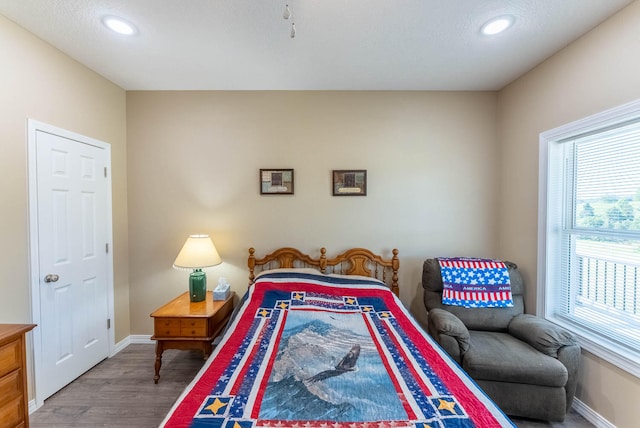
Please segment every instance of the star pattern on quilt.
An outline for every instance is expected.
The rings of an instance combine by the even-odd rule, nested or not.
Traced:
[[[290,301],[281,300],[276,302],[275,308],[279,309],[284,310],[288,309],[290,305]]]
[[[305,293],[303,292],[293,292],[291,296],[291,299],[297,301],[304,301],[305,297]]]
[[[213,403],[206,407],[205,406],[205,410],[210,410],[213,414],[217,415],[220,414],[220,410],[224,410],[222,409],[227,406],[229,402],[228,400],[223,401],[216,397]]]
[[[229,406],[233,399],[233,396],[218,396],[209,395],[205,399],[201,406],[200,410],[196,416],[201,417],[221,416],[225,416],[228,412]]]
[[[431,397],[432,403],[437,410],[441,417],[445,418],[448,417],[462,417],[466,416],[464,412],[457,401],[453,396],[442,396],[438,397]]]
[[[357,300],[355,297],[351,297],[345,296],[343,299],[344,304],[350,306],[358,305]]]
[[[378,317],[382,319],[389,319],[394,318],[392,314],[388,311],[379,311],[381,312],[377,312]]]
[[[455,413],[455,409],[456,403],[452,401],[442,400],[444,399],[439,399],[438,411],[439,410],[446,410],[452,413]]]
[[[263,318],[270,318],[272,313],[272,309],[264,308],[259,308],[256,314],[256,317]]]

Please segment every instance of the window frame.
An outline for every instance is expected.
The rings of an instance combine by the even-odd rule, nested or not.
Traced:
[[[564,193],[566,189],[563,183],[560,190],[548,184],[556,184],[559,170],[563,170],[563,166],[556,163],[564,161],[564,143],[586,135],[617,126],[636,120],[640,120],[640,99],[632,102],[593,115],[539,134],[538,252],[537,275],[537,315],[572,331],[577,337],[582,348],[597,356],[640,378],[640,352],[635,352],[619,345],[615,342],[592,331],[567,317],[556,316],[549,311],[549,303],[554,291],[546,286],[555,283],[554,278],[560,278],[561,262],[552,260],[549,253],[555,254],[561,251],[550,246],[560,245],[565,238],[566,233],[552,230],[559,221],[566,222],[565,218],[557,219],[571,211],[560,209],[569,200]],[[571,228],[574,233],[581,229],[574,226]]]

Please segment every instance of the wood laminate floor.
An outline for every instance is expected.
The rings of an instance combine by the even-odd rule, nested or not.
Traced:
[[[128,346],[112,358],[105,360],[45,401],[44,405],[30,416],[30,424],[32,428],[106,427],[152,428],[158,426],[182,391],[194,377],[204,363],[201,352],[166,350],[163,355],[163,363],[158,384],[153,383],[155,354],[155,349],[153,345],[136,344]],[[594,426],[572,410],[563,423],[549,423],[538,421],[519,419],[513,419],[518,428],[589,428]]]
[[[35,428],[54,427],[128,427],[132,428],[157,427],[182,391],[195,376],[204,363],[202,352],[169,350],[163,353],[159,384],[154,384],[154,376],[155,346],[137,344],[128,346],[112,358],[105,360],[45,401],[45,404],[30,416],[30,426]]]

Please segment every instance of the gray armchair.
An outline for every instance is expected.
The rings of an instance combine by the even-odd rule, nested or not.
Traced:
[[[569,332],[545,320],[524,313],[524,284],[516,265],[505,261],[509,270],[514,306],[507,308],[469,308],[442,305],[442,294],[443,286],[438,259],[429,259],[424,262],[422,281],[424,292],[424,303],[428,313],[428,332],[444,349],[476,382],[495,403],[508,415],[553,421],[563,421],[575,394],[580,356],[580,348],[574,336]]]

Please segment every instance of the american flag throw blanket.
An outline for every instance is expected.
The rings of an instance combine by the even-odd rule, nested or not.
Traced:
[[[476,385],[417,324],[394,295],[380,282],[359,277],[355,279],[328,275],[271,271],[258,277],[223,339],[196,378],[183,393],[163,422],[164,427],[213,427],[217,428],[294,427],[359,428],[368,427],[513,427],[512,423]]]
[[[438,258],[443,284],[442,303],[446,305],[461,306],[469,308],[504,307],[512,307],[513,303],[508,269],[505,263],[500,260],[472,258]]]

